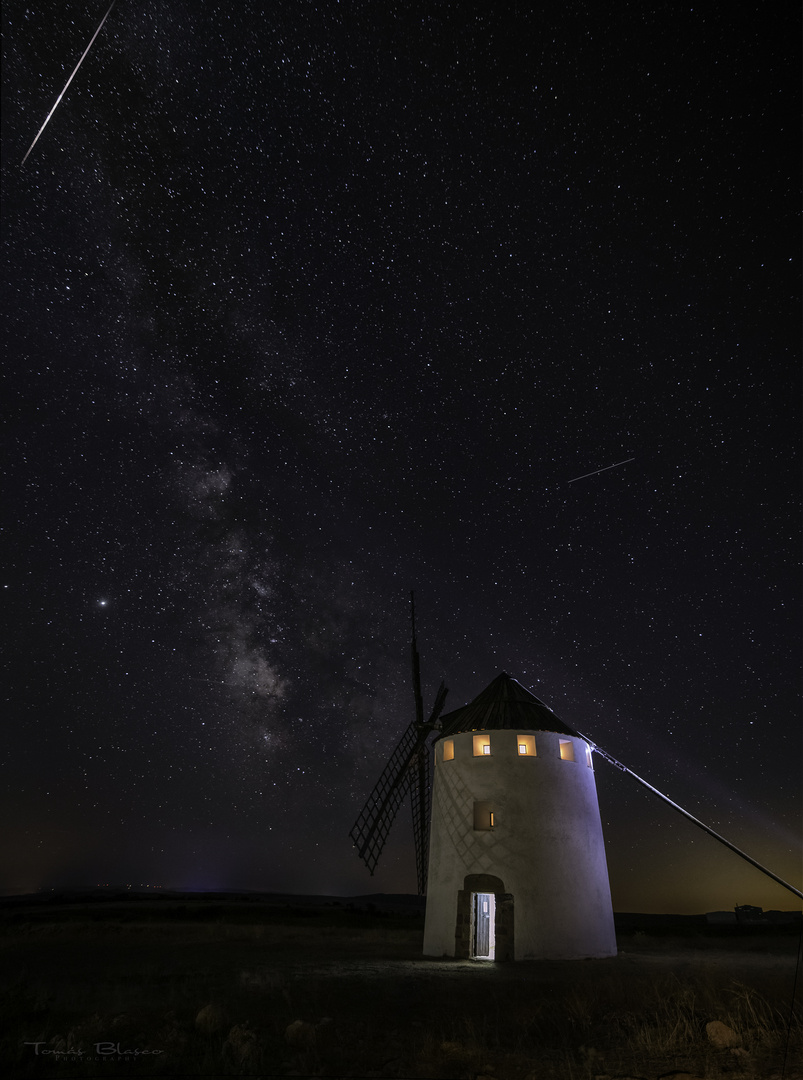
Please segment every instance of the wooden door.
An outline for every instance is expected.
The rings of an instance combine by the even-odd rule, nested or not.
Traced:
[[[477,893],[475,897],[475,903],[474,920],[475,924],[474,945],[474,957],[486,957],[490,955],[490,946],[491,894]]]

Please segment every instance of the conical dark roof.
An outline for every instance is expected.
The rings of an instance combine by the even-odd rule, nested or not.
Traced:
[[[526,689],[516,680],[502,672],[471,702],[442,716],[439,737],[448,736],[467,731],[477,731],[495,729],[513,729],[555,732],[577,737],[576,732],[556,716],[549,707]]]

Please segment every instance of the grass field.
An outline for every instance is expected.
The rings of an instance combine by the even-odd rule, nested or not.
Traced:
[[[524,1080],[590,1080],[602,1077],[639,1077],[780,1078],[803,1080],[803,1021],[792,1001],[799,937],[799,926],[706,929],[703,925],[666,926],[655,920],[620,933],[618,958],[598,961],[496,963],[421,959],[421,914],[371,912],[343,906],[184,899],[29,905],[7,902],[0,910],[2,957],[2,1075],[11,1077],[304,1076]]]

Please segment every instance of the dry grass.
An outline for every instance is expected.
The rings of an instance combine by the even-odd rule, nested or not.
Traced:
[[[591,1080],[595,1077],[637,1076],[652,1079],[680,1070],[707,1080],[780,1077],[788,1030],[797,936],[664,939],[629,936],[618,959],[591,962],[495,964],[420,960],[421,926],[416,920],[319,911],[317,916],[285,910],[220,912],[209,922],[189,906],[168,918],[166,907],[138,913],[109,906],[102,912],[76,911],[6,924],[0,940],[7,977],[2,989],[4,1075],[25,1077],[142,1076],[313,1076],[523,1080]],[[786,1079],[802,1076],[794,1062],[803,1060],[803,1023],[799,1008],[792,1019]],[[113,1055],[95,1061],[94,1043],[161,1052],[118,1063]],[[738,1034],[741,1045],[717,1050],[707,1036],[706,1025],[716,1019]],[[195,1022],[199,1010],[211,1003],[219,1006],[218,1025],[200,1031]],[[55,1050],[83,1049],[84,1054],[58,1059]],[[25,1042],[41,1042],[39,1055]]]

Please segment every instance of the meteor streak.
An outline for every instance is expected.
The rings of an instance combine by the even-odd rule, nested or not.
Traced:
[[[635,456],[613,464],[572,479],[566,482],[571,483],[589,477],[618,466],[635,460]]]
[[[20,165],[24,164],[61,101],[70,84],[92,46],[110,13],[115,5],[116,0],[112,0],[112,3],[104,16],[83,54],[53,106],[23,159]]]

